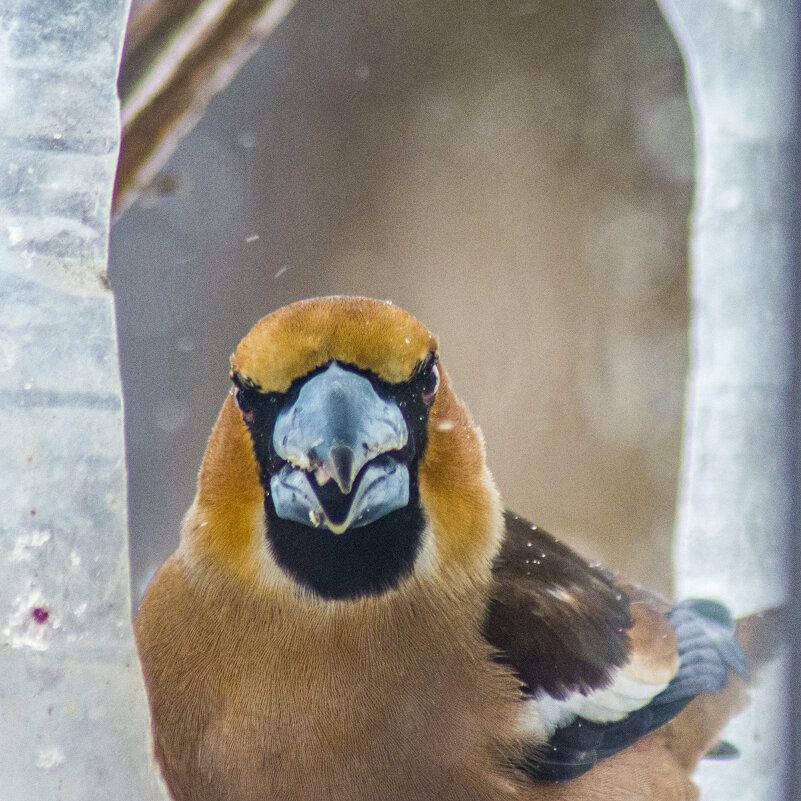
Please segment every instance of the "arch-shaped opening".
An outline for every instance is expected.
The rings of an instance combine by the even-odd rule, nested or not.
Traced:
[[[195,471],[226,386],[226,357],[254,320],[278,306],[304,296],[344,292],[386,297],[410,310],[438,333],[452,379],[484,430],[493,471],[509,506],[558,532],[594,557],[658,589],[671,591],[670,559],[687,354],[687,231],[693,180],[692,127],[681,54],[653,0],[565,3],[305,3],[300,1],[175,153],[163,174],[177,192],[129,210],[112,232],[111,281],[116,292],[127,415],[135,592],[176,544],[179,521],[193,495]]]

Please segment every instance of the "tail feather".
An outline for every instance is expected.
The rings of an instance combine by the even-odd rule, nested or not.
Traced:
[[[724,740],[720,740],[707,751],[703,757],[704,759],[721,760],[725,760],[737,758],[740,754],[739,749],[731,743]]]
[[[736,637],[746,655],[752,675],[752,683],[760,668],[770,661],[776,656],[785,637],[786,625],[786,609],[782,607],[774,607],[736,620]]]

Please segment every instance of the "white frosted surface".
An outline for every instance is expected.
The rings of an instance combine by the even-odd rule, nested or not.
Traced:
[[[127,8],[126,0],[5,0],[0,11],[0,279],[0,718],[0,799],[86,801],[90,799],[166,799],[151,761],[146,701],[131,631],[122,414],[113,300],[105,284],[109,211],[119,136],[116,75]]]
[[[783,602],[786,591],[787,544],[791,529],[790,487],[790,384],[792,373],[792,333],[790,227],[791,200],[786,166],[790,155],[795,93],[790,73],[796,46],[795,5],[789,0],[661,0],[661,5],[676,34],[685,56],[696,125],[697,189],[691,249],[692,328],[684,455],[676,540],[677,594],[722,598],[738,616]],[[704,801],[769,801],[782,797],[786,740],[783,668],[779,663],[763,673],[748,710],[730,723],[723,735],[739,747],[743,755],[735,761],[703,762],[698,774]]]

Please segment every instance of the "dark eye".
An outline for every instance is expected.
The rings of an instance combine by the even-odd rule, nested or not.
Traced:
[[[432,364],[423,379],[421,391],[422,400],[428,405],[433,403],[439,384],[439,371],[436,364]]]
[[[234,399],[245,421],[250,423],[253,419],[254,415],[256,396],[256,390],[246,388],[239,386],[235,386],[233,390]]]

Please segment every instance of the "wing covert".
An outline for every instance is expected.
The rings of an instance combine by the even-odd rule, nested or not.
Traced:
[[[596,564],[588,562],[550,535],[517,515],[505,512],[506,536],[493,568],[494,582],[484,628],[484,636],[498,651],[498,661],[508,664],[521,678],[526,694],[535,696],[543,692],[562,700],[575,691],[586,693],[604,686],[611,681],[614,670],[629,661],[631,642],[629,633],[634,621],[628,596],[609,573]]]
[[[734,625],[725,607],[712,601],[690,599],[673,607],[658,596],[634,586],[617,582],[610,573],[588,562],[547,533],[522,518],[506,512],[506,538],[493,568],[494,582],[484,628],[485,637],[497,650],[496,660],[510,666],[521,679],[523,694],[522,721],[533,737],[520,768],[535,780],[558,781],[573,778],[672,719],[699,693],[715,691],[726,685],[729,670],[744,675],[747,670],[742,652],[734,637]]]

